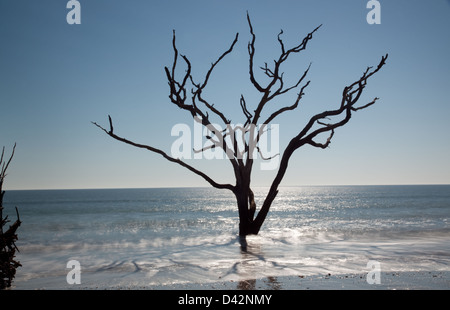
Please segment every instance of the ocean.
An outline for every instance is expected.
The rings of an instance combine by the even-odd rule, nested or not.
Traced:
[[[238,283],[242,280],[270,277],[351,274],[367,274],[370,270],[369,262],[377,262],[381,272],[450,272],[450,185],[414,185],[408,186],[335,186],[281,187],[259,235],[246,237],[246,248],[238,236],[238,215],[235,201],[231,192],[212,188],[176,188],[6,191],[4,202],[5,212],[14,222],[15,216],[14,206],[18,207],[22,224],[18,230],[17,258],[22,264],[13,283],[13,289],[32,289],[159,288],[169,285],[188,283],[204,284],[225,281]],[[255,188],[256,205],[260,205],[268,188]],[[69,264],[76,260],[80,269]],[[78,282],[73,274],[78,270]]]

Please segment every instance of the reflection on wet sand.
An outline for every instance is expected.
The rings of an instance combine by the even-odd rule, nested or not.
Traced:
[[[242,258],[240,266],[244,267],[256,259],[265,262],[266,260],[260,246],[254,246],[256,245],[249,246],[249,245],[245,236],[240,236],[239,239]],[[253,290],[257,289],[256,284],[256,274],[254,274],[255,278],[249,277],[251,279],[240,280],[237,285],[237,290]],[[269,276],[267,279],[262,281],[268,286],[263,289],[274,290],[278,290],[282,288],[276,277]],[[255,265],[251,264],[248,269],[254,273],[255,273],[254,266]]]
[[[246,280],[242,280],[238,282],[237,287],[238,290],[253,290],[257,289],[272,290],[280,290],[282,285],[278,282],[277,277],[267,277],[267,278],[263,280],[263,284],[264,282],[266,286],[262,287],[256,287],[257,282],[256,279]]]

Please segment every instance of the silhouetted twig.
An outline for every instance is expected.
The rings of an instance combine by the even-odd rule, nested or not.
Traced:
[[[4,229],[6,223],[10,222],[7,215],[4,219],[3,216],[3,199],[5,192],[3,188],[4,181],[6,176],[6,172],[14,155],[16,145],[15,143],[11,156],[7,162],[3,161],[5,149],[4,146],[2,152],[0,159],[0,236],[0,289],[4,289],[10,287],[11,283],[15,276],[16,270],[21,264],[15,260],[15,253],[18,249],[15,243],[18,239],[16,231],[21,224],[19,213],[17,207],[16,208],[17,219],[5,232]]]

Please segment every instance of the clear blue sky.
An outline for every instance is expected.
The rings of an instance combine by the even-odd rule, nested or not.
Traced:
[[[303,128],[304,122],[313,114],[337,107],[343,87],[358,79],[367,66],[377,65],[382,55],[389,53],[387,65],[368,82],[361,104],[380,96],[376,105],[355,114],[349,124],[337,130],[329,149],[301,148],[294,154],[282,185],[371,184],[415,184],[450,183],[450,10],[450,1],[381,0],[381,25],[368,25],[366,0],[326,1],[322,0],[268,1],[233,0],[153,1],[81,0],[81,25],[68,25],[66,0],[1,0],[0,8],[0,146],[6,146],[8,155],[15,141],[18,147],[5,184],[6,189],[208,186],[201,178],[155,154],[134,148],[114,140],[92,125],[91,120],[107,126],[107,115],[114,117],[116,134],[169,151],[174,139],[169,132],[176,123],[194,124],[189,116],[170,103],[164,67],[172,63],[172,29],[176,29],[178,49],[191,60],[198,81],[217,57],[228,48],[236,32],[241,33],[235,49],[217,68],[212,77],[206,95],[238,122],[239,96],[245,94],[249,107],[257,103],[248,78],[247,44],[250,38],[246,18],[246,10],[250,13],[256,35],[256,66],[270,63],[280,55],[276,36],[283,28],[285,45],[292,46],[317,26],[323,24],[304,53],[292,57],[284,68],[286,81],[295,81],[311,61],[310,84],[298,109],[278,119],[282,147]],[[188,162],[210,174],[219,182],[233,182],[230,166],[226,160],[192,160]],[[274,172],[255,170],[254,185],[269,185]],[[278,104],[292,104],[294,94]]]

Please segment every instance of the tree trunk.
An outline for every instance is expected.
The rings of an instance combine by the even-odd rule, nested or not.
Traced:
[[[249,229],[251,225],[252,221],[253,220],[249,217],[248,198],[248,192],[241,188],[236,190],[235,194],[236,196],[239,215],[239,235],[241,236],[245,236],[249,234]]]
[[[270,205],[273,199],[264,203],[256,218],[254,218],[256,207],[252,190],[248,188],[247,190],[243,189],[235,191],[236,196],[239,214],[239,236],[254,235],[258,234],[261,227],[265,219],[270,207]]]

